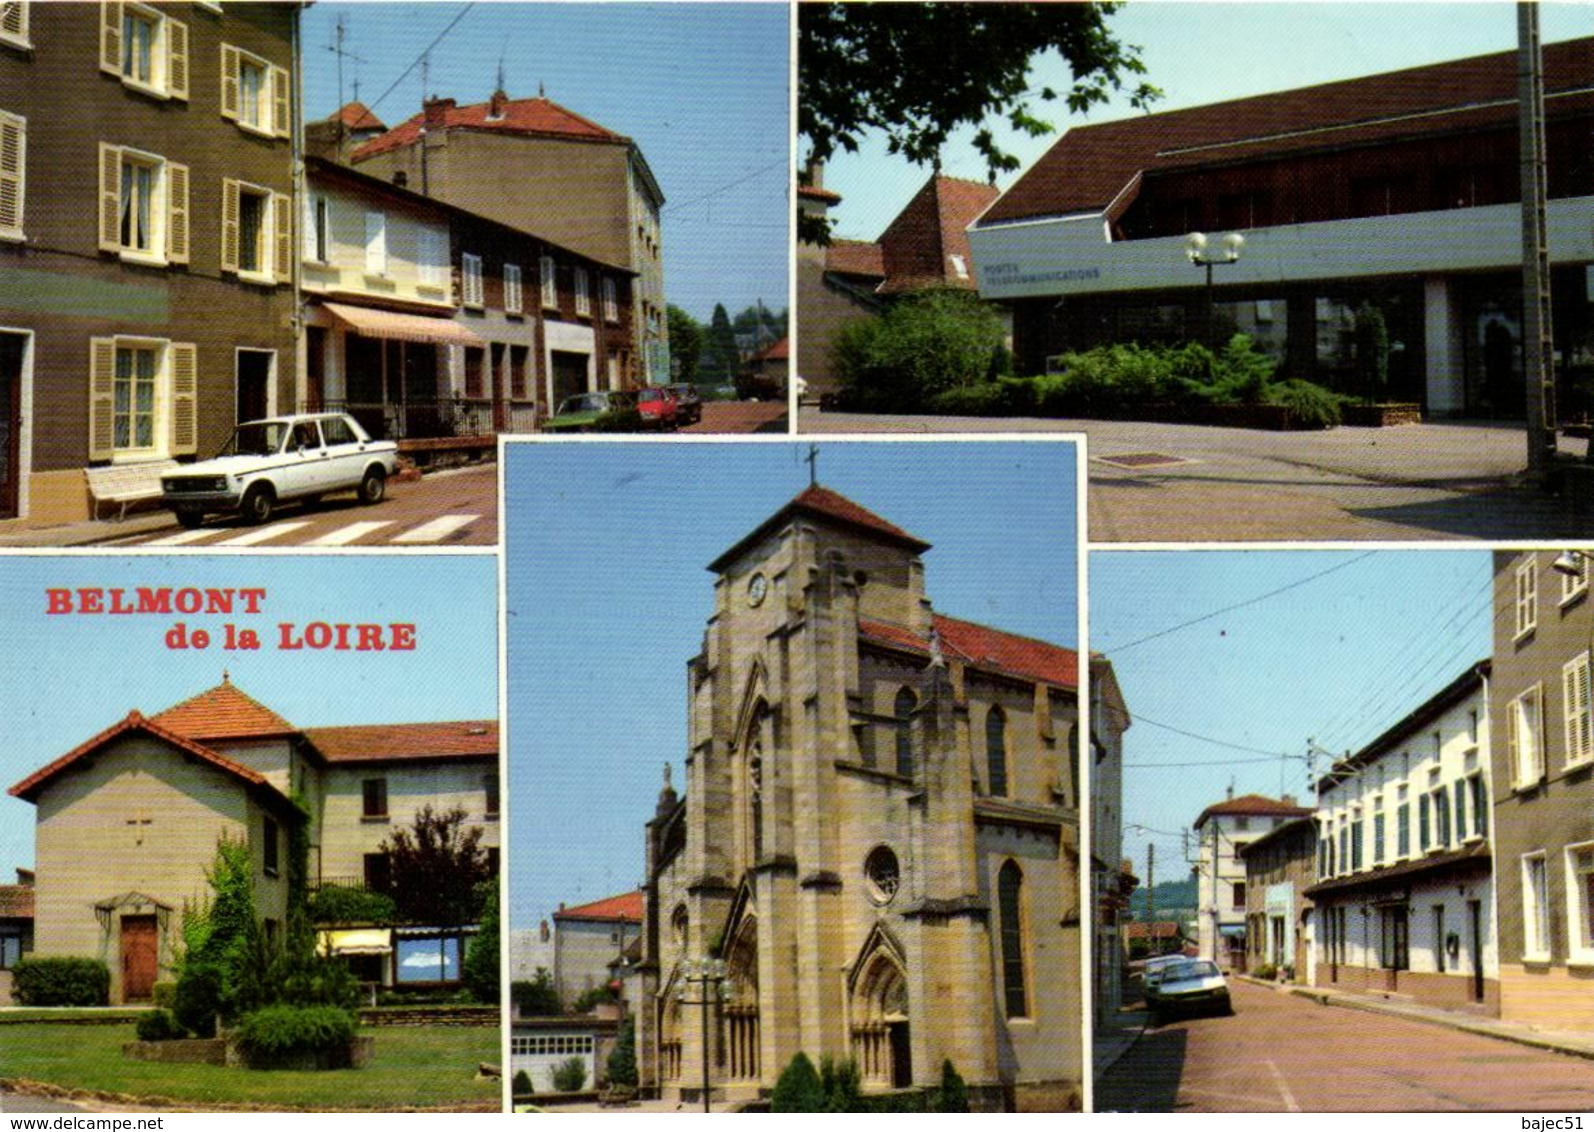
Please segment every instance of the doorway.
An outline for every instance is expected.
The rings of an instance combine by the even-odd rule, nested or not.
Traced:
[[[21,472],[20,448],[22,428],[21,416],[23,376],[31,336],[23,333],[0,332],[0,518],[12,518],[18,515],[19,497],[18,484]]]
[[[156,915],[124,915],[121,920],[122,998],[124,1002],[151,1000],[158,967],[158,931]]]
[[[1481,901],[1471,900],[1468,904],[1469,938],[1469,948],[1471,963],[1471,1000],[1476,1003],[1482,1003],[1485,997],[1483,943]]]
[[[271,415],[270,387],[276,360],[275,351],[241,348],[236,351],[236,422],[241,423],[263,419]]]
[[[894,1021],[889,1023],[889,1040],[890,1044],[893,1088],[909,1088],[912,1084],[911,1047],[909,1037],[909,1023],[905,1021]]]
[[[567,397],[588,391],[588,354],[554,350],[551,357],[553,390],[552,407],[555,412]]]

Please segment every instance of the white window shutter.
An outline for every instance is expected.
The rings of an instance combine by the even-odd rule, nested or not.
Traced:
[[[171,97],[187,101],[189,94],[189,41],[187,25],[168,16],[164,20],[167,55],[167,92]]]
[[[26,121],[22,118],[0,112],[0,236],[22,236],[25,181],[25,157]]]
[[[285,284],[292,280],[293,261],[292,218],[291,197],[285,194],[273,193],[275,253],[274,275],[276,284]]]
[[[239,73],[239,53],[237,48],[225,44],[221,46],[221,86],[220,113],[225,118],[236,121],[239,115],[240,84]]]
[[[385,214],[378,212],[367,212],[365,217],[366,225],[366,274],[380,276],[385,275],[387,255]]]
[[[122,4],[117,0],[101,0],[100,53],[100,69],[119,76],[122,72]]]
[[[197,350],[193,343],[173,343],[169,348],[172,404],[170,439],[170,455],[191,455],[197,451]]]
[[[302,255],[305,260],[313,261],[317,259],[315,239],[316,228],[315,219],[315,211],[317,196],[306,186],[303,194],[304,210],[302,225]]]
[[[0,34],[18,40],[26,40],[28,22],[27,17],[26,0],[5,0],[0,6]]]
[[[166,258],[173,263],[188,263],[190,255],[190,238],[189,209],[190,179],[188,166],[168,161],[165,165],[167,200],[167,235]]]
[[[109,460],[114,453],[114,380],[116,361],[115,338],[90,338],[89,408],[89,461]]]
[[[236,273],[239,269],[241,195],[240,182],[229,178],[223,178],[222,207],[221,270]]]
[[[99,180],[100,198],[98,246],[103,250],[116,251],[120,250],[120,209],[121,147],[99,143]]]
[[[289,73],[285,68],[273,66],[271,70],[271,76],[273,115],[272,121],[273,131],[276,136],[285,138],[290,136],[291,118],[291,93]]]

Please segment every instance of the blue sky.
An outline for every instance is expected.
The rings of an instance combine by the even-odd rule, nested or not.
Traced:
[[[510,444],[506,468],[507,639],[510,737],[511,920],[528,927],[558,908],[621,893],[643,881],[643,823],[652,816],[665,761],[673,764],[677,789],[685,787],[686,662],[699,651],[714,595],[707,564],[808,486],[807,445],[778,442],[662,442]],[[819,445],[818,480],[934,546],[924,555],[928,592],[938,611],[1067,645],[1076,643],[1075,445],[1070,443],[825,441]]]
[[[494,718],[498,715],[496,561],[492,555],[409,556],[253,555],[7,557],[0,580],[0,718],[6,720],[0,750],[0,788],[7,788],[136,709],[149,716],[219,683],[225,668],[237,687],[299,726]],[[141,586],[265,588],[268,593],[257,616],[46,615],[46,588],[135,588]],[[418,647],[407,653],[281,651],[275,648],[279,622],[304,623],[414,622]],[[33,860],[34,806],[0,793],[0,884]],[[261,651],[169,651],[163,639],[176,621],[217,633],[226,621],[261,631]]]
[[[1157,110],[1175,109],[1515,48],[1516,5],[1498,2],[1450,3],[1224,3],[1133,0],[1109,18],[1109,26],[1122,42],[1140,46],[1150,82],[1165,92]],[[845,201],[831,212],[837,235],[873,241],[929,177],[929,170],[888,154],[878,138],[851,155],[839,154],[826,168],[825,186],[843,195]],[[1546,42],[1594,34],[1594,20],[1586,3],[1542,3],[1541,35]],[[1035,113],[1061,131],[1073,125],[1119,119],[1136,113],[1124,97],[1081,116],[1069,116],[1063,104],[1035,102]],[[974,131],[966,129],[954,135],[942,156],[944,173],[982,182],[988,179],[984,161],[968,142]],[[1038,139],[1014,135],[1000,118],[991,122],[1004,148],[1021,158],[1020,170],[997,180],[1005,190],[1055,142],[1058,133]],[[1031,73],[1031,90],[1050,85],[1060,92],[1072,84],[1066,66],[1055,51],[1037,62]]]
[[[535,97],[542,83],[550,99],[638,142],[667,199],[662,216],[666,299],[706,323],[718,301],[734,314],[760,298],[772,309],[784,308],[789,293],[789,6],[779,3],[488,3],[475,3],[431,53],[427,94],[455,98],[460,105],[484,101],[492,94],[501,60],[507,92],[515,98]],[[337,57],[329,48],[339,17],[346,19],[344,50],[360,58],[343,62],[343,99],[352,100],[357,76],[360,96],[390,127],[419,112],[423,93],[420,68],[397,80],[468,4],[442,0],[418,3],[317,3],[305,10],[302,22],[306,119],[324,118],[339,105]]]
[[[1491,558],[1480,550],[1287,551],[1093,552],[1090,557],[1090,647],[1112,660],[1133,723],[1124,740],[1124,848],[1143,880],[1147,841],[1156,841],[1159,881],[1182,877],[1180,834],[1233,783],[1236,794],[1293,792],[1303,805],[1312,805],[1305,756],[1308,738],[1339,754],[1361,747],[1491,651]],[[1194,624],[1185,623],[1257,598],[1263,599]],[[1224,746],[1176,733],[1168,727],[1232,745]]]

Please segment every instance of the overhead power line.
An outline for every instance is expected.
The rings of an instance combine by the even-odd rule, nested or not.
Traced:
[[[394,81],[381,96],[368,106],[374,112],[415,69],[458,24],[475,5],[471,2],[465,4],[450,23],[439,34]],[[423,101],[427,95],[423,88],[422,95]]]

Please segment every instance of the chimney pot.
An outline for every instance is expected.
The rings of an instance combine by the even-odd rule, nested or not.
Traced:
[[[423,102],[424,125],[428,131],[435,129],[442,129],[445,125],[448,112],[454,109],[456,104],[453,98],[433,99]]]

